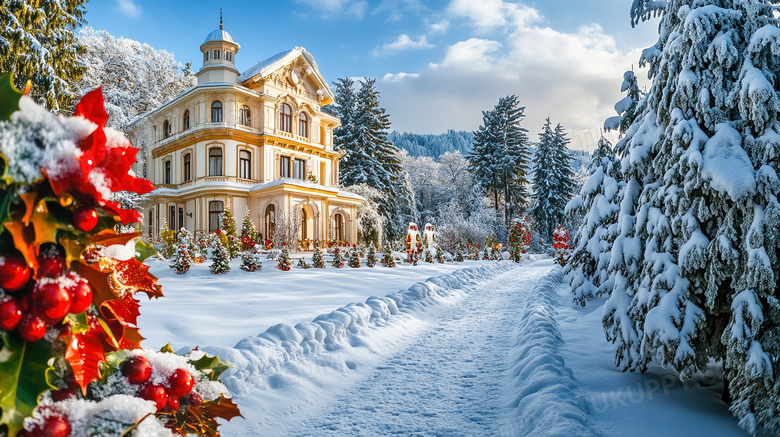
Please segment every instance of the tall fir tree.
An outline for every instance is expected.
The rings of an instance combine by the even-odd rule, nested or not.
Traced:
[[[511,218],[522,213],[528,203],[528,194],[526,188],[528,182],[528,166],[530,159],[530,146],[526,129],[519,125],[524,117],[524,107],[519,106],[519,100],[515,94],[500,99],[493,111],[483,111],[483,123],[474,134],[474,144],[471,152],[468,156],[469,164],[468,168],[475,175],[475,181],[488,192],[492,193],[497,217],[503,200],[504,224],[511,223]]]
[[[246,251],[252,248],[257,238],[257,231],[254,223],[251,218],[250,208],[246,207],[242,225],[241,234],[241,238],[242,250]]]
[[[567,146],[569,142],[564,130],[559,123],[553,130],[549,116],[539,136],[540,140],[537,144],[536,153],[534,157],[534,194],[535,204],[530,213],[538,225],[545,241],[551,242],[554,229],[564,221],[565,208],[571,197],[574,184],[572,179],[573,173],[571,169],[571,157]]]
[[[355,83],[349,77],[335,81],[335,91],[336,99],[334,107],[343,125],[334,131],[334,148],[346,152],[340,161],[339,172],[339,180],[342,185],[349,186],[363,184],[378,190],[383,195],[372,200],[377,202],[385,223],[392,223],[400,200],[397,190],[401,177],[402,169],[397,155],[398,150],[387,138],[390,125],[389,116],[384,108],[380,107],[379,98],[375,79],[365,79],[360,84],[360,89],[355,93]],[[386,227],[385,237],[391,238],[396,236],[392,227]]]
[[[16,86],[23,89],[29,79],[33,84],[29,95],[36,101],[51,110],[57,112],[68,112],[79,97],[76,92],[75,85],[86,69],[78,59],[86,50],[79,44],[75,32],[77,27],[83,24],[86,0],[5,0],[0,9],[0,72],[13,72]]]
[[[639,105],[640,112],[616,148],[624,151],[621,166],[622,185],[618,197],[619,210],[615,220],[600,226],[614,232],[608,274],[613,286],[604,310],[604,324],[608,339],[616,344],[616,364],[624,370],[645,370],[653,358],[675,369],[684,380],[705,369],[711,359],[724,362],[724,399],[734,398],[730,408],[749,433],[780,434],[780,341],[780,294],[777,274],[780,270],[780,205],[778,201],[780,150],[776,147],[780,126],[780,77],[775,73],[780,65],[780,28],[775,17],[774,0],[671,0],[667,2],[635,0],[631,11],[634,23],[662,13],[657,44],[643,52],[642,62],[648,63],[652,86]]]
[[[572,290],[574,302],[582,306],[586,304],[587,300],[611,292],[613,285],[608,274],[613,237],[608,230],[609,225],[616,222],[619,209],[618,194],[622,184],[619,171],[620,163],[615,155],[610,142],[603,136],[593,154],[588,168],[589,178],[583,186],[579,195],[575,196],[566,206],[567,214],[584,216],[581,226],[574,234],[571,245],[573,249],[570,259],[564,270]]]

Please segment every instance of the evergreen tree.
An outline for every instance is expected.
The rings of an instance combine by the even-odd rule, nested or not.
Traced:
[[[312,267],[312,265],[306,262],[304,258],[300,258],[297,264],[297,266],[301,267],[304,269],[308,269]]]
[[[357,268],[361,267],[360,257],[359,254],[358,250],[354,244],[349,252],[348,265],[353,268]]]
[[[514,215],[521,213],[527,204],[528,194],[525,187],[528,183],[528,166],[530,159],[530,148],[526,129],[521,127],[520,123],[524,117],[524,107],[520,107],[517,95],[512,95],[500,99],[493,111],[483,111],[483,123],[474,134],[474,144],[471,152],[468,156],[469,162],[469,170],[474,174],[475,182],[485,190],[492,193],[496,213],[498,217],[502,198],[504,210],[504,221],[508,224]]]
[[[397,156],[398,150],[387,138],[390,122],[385,109],[379,106],[379,93],[376,89],[374,79],[366,79],[361,82],[359,91],[355,93],[353,81],[348,78],[336,80],[335,87],[336,102],[334,106],[342,124],[334,133],[334,148],[346,152],[340,161],[339,172],[340,183],[346,186],[363,184],[380,191],[384,195],[373,199],[378,205],[385,222],[391,223],[398,208],[397,189],[402,170]],[[387,227],[384,235],[392,240],[394,227]]]
[[[241,244],[236,233],[236,222],[228,203],[225,203],[224,211],[221,217],[220,224],[220,229],[227,238],[227,248],[230,254],[231,258],[236,258],[240,252]]]
[[[615,110],[619,115],[607,119],[604,124],[605,130],[619,130],[621,135],[625,134],[628,129],[640,113],[641,108],[640,104],[644,95],[639,88],[637,79],[633,71],[625,71],[624,78],[621,88],[621,92],[627,92],[627,95],[614,106]]]
[[[174,270],[178,274],[183,274],[187,272],[191,266],[192,262],[187,248],[185,244],[178,244],[176,251],[169,261],[169,267]]]
[[[437,253],[436,258],[438,262],[439,263],[445,263],[445,253],[443,249],[444,248],[439,247],[436,249]]]
[[[573,174],[570,163],[571,159],[567,146],[570,142],[560,124],[553,130],[548,117],[541,133],[534,160],[534,194],[535,204],[530,214],[535,220],[545,240],[550,242],[554,229],[564,221],[565,206],[571,197],[574,184],[572,178]]]
[[[587,300],[610,292],[613,286],[608,274],[613,239],[608,229],[611,224],[616,223],[619,209],[618,194],[622,185],[619,172],[620,164],[614,153],[610,143],[604,136],[599,140],[597,149],[593,151],[588,171],[590,175],[587,181],[583,186],[579,195],[574,197],[567,205],[566,210],[567,214],[584,216],[581,226],[574,234],[571,245],[573,249],[569,262],[564,270],[573,294],[573,301],[583,307]]]
[[[374,267],[377,261],[376,253],[376,249],[373,245],[369,245],[368,247],[368,251],[366,257],[366,262],[368,267]]]
[[[262,255],[258,249],[258,245],[248,250],[243,251],[241,256],[242,260],[240,267],[242,271],[253,272],[261,269],[262,267],[261,255]]]
[[[31,96],[35,101],[56,112],[69,111],[78,97],[74,86],[84,72],[85,68],[78,58],[86,51],[78,42],[74,30],[84,22],[85,4],[87,0],[5,0],[0,8],[0,60],[0,72],[13,72],[15,85],[22,90],[29,79],[32,83]]]
[[[528,250],[527,238],[529,231],[527,223],[522,219],[515,219],[515,220],[509,234],[508,241],[508,245],[509,256],[512,261],[519,263],[522,259],[522,255]]]
[[[277,266],[280,270],[285,271],[289,271],[291,268],[291,261],[286,243],[283,242],[281,252],[279,256]]]
[[[393,258],[391,249],[389,246],[385,246],[385,247],[382,260],[382,264],[383,264],[387,267],[395,267],[396,265],[395,259]]]
[[[344,264],[344,259],[341,253],[339,248],[334,248],[332,252],[332,266],[338,268],[342,268]]]
[[[230,268],[229,264],[230,260],[230,255],[227,249],[218,238],[214,244],[212,256],[212,263],[210,267],[211,274],[225,274],[229,272]]]
[[[257,231],[255,225],[252,220],[250,211],[247,206],[245,213],[242,225],[241,235],[241,239],[242,249],[246,251],[252,248],[255,244],[257,237]]]
[[[319,244],[315,242],[313,255],[312,256],[312,262],[314,267],[317,268],[325,268],[325,264],[323,258],[322,253],[319,247]]]
[[[780,53],[776,49],[780,35],[772,0],[671,0],[667,2],[635,0],[632,10],[633,23],[662,11],[658,44],[644,52],[642,62],[648,62],[652,84],[647,96],[639,102],[639,114],[615,149],[623,150],[617,217],[603,226],[613,239],[607,279],[612,284],[603,319],[608,339],[616,344],[616,364],[624,370],[645,370],[653,358],[675,369],[684,380],[703,370],[712,359],[724,361],[726,388],[734,399],[730,409],[749,433],[780,434],[780,344],[777,340],[780,310],[777,274],[780,269],[780,215],[777,138],[780,127],[779,75]]]

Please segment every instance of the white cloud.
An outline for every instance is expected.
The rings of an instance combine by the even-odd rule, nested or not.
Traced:
[[[572,148],[589,147],[596,138],[590,133],[598,131],[605,118],[615,115],[613,105],[623,96],[619,90],[623,72],[635,65],[640,50],[620,51],[614,38],[597,25],[582,27],[573,32],[564,32],[534,24],[541,14],[524,6],[489,0],[482,5],[484,14],[473,16],[473,26],[481,28],[502,26],[503,32],[490,38],[469,38],[449,44],[441,58],[414,76],[388,75],[379,84],[383,102],[388,109],[394,129],[424,133],[441,133],[448,129],[475,130],[482,122],[481,111],[492,109],[500,97],[517,94],[522,105],[526,105],[524,125],[533,141],[548,116],[556,123],[561,123],[572,136]],[[453,11],[464,11],[468,2],[453,0],[450,6]],[[526,11],[522,14],[499,16],[490,11],[501,10]],[[586,136],[575,132],[588,132]]]
[[[537,10],[521,4],[515,3],[508,3],[501,0],[482,0],[478,2],[471,0],[453,0],[446,10],[452,15],[470,20],[472,25],[478,29],[483,31],[487,31],[512,25],[525,26],[541,20],[541,15]]]
[[[448,20],[442,20],[429,24],[429,34],[441,34],[446,32],[450,24]]]
[[[314,9],[321,11],[326,17],[341,16],[346,16],[361,19],[364,17],[368,5],[366,0],[296,0],[296,2],[304,4]]]
[[[409,50],[413,50],[428,49],[434,47],[433,45],[428,43],[425,35],[420,36],[416,40],[411,38],[406,34],[401,34],[393,42],[384,44],[380,47],[376,48],[372,51],[373,55],[377,56],[391,52],[395,52]]]
[[[401,72],[396,74],[388,73],[382,78],[383,81],[388,82],[398,82],[402,81],[406,79],[415,79],[421,76],[417,73],[409,73]]]
[[[116,5],[115,9],[124,15],[129,18],[138,18],[141,16],[142,12],[140,5],[139,5],[132,0],[116,0]]]

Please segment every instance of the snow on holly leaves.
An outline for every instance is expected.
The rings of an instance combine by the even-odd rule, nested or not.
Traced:
[[[0,406],[0,424],[8,435],[20,436],[39,435],[120,435],[133,429],[139,435],[163,435],[180,434],[219,435],[217,417],[228,419],[240,414],[218,379],[228,364],[195,351],[181,357],[168,348],[160,352],[141,351],[137,320],[140,306],[134,295],[142,291],[150,297],[162,297],[161,289],[142,261],[155,251],[140,240],[138,234],[115,234],[115,226],[139,220],[138,213],[110,200],[111,192],[121,190],[144,194],[153,188],[149,182],[136,177],[130,169],[137,152],[119,132],[104,127],[107,120],[100,89],[87,94],[77,106],[74,117],[54,116],[8,85],[0,86],[0,112],[11,115],[0,123],[0,157],[3,163],[0,184]],[[148,378],[131,380],[123,371],[123,360],[139,357],[151,363]],[[0,82],[10,84],[10,76],[4,76]]]

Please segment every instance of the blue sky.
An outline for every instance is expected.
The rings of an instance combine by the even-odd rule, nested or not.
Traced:
[[[568,129],[575,148],[589,148],[604,119],[614,114],[611,108],[622,96],[619,91],[623,71],[636,66],[641,49],[655,43],[657,23],[646,23],[632,30],[629,18],[630,0],[559,0],[537,1],[471,0],[369,0],[219,1],[101,0],[87,3],[87,25],[173,52],[180,63],[191,62],[196,71],[201,65],[199,46],[208,33],[219,26],[219,8],[223,9],[224,27],[242,47],[235,60],[241,72],[263,59],[296,46],[304,46],[316,59],[322,74],[330,82],[344,76],[377,78],[383,106],[387,108],[395,130],[438,134],[448,129],[475,130],[481,122],[481,111],[491,109],[500,97],[516,93],[526,108],[525,126],[534,140],[547,116]]]

